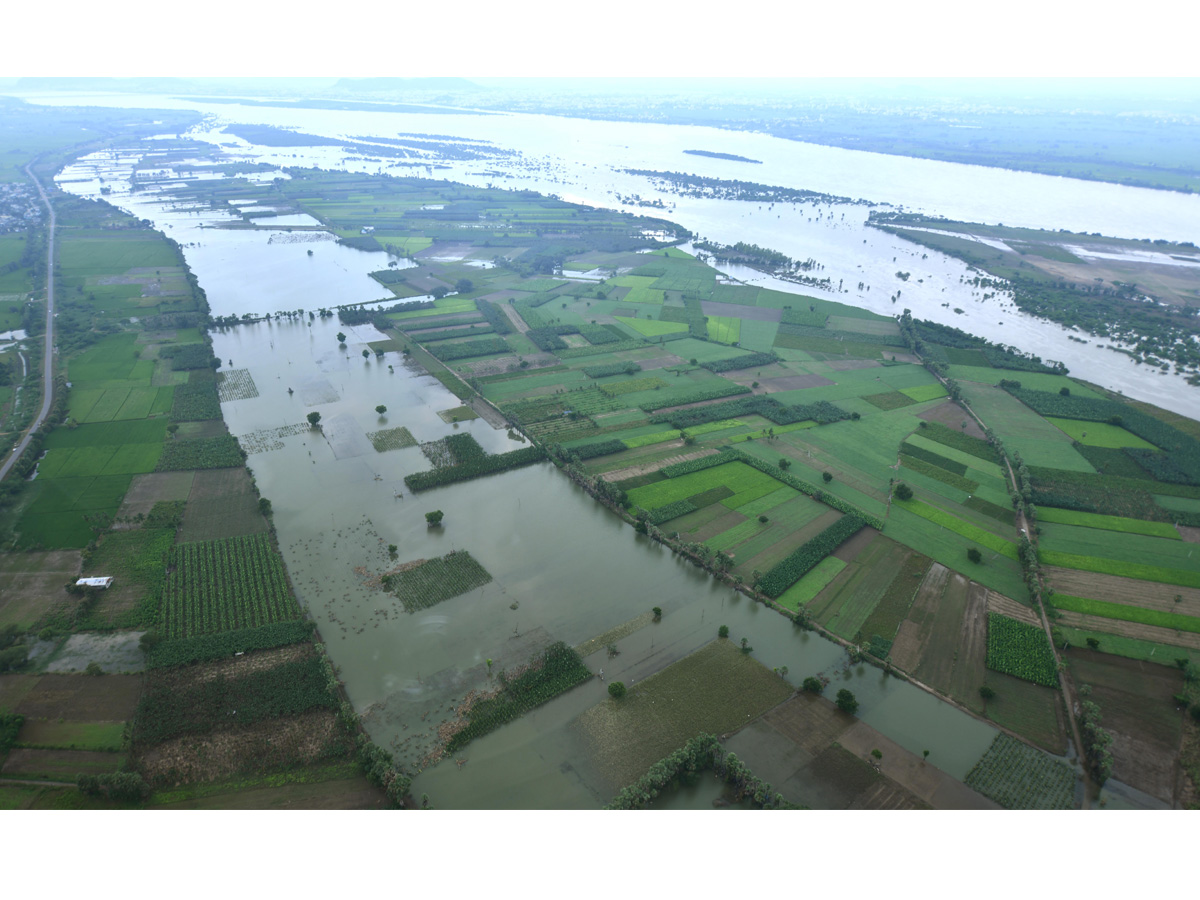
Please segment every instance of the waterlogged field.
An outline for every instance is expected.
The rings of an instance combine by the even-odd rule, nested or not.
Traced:
[[[441,806],[601,806],[640,759],[629,740],[598,739],[585,723],[621,716],[604,683],[621,679],[655,706],[652,685],[729,626],[724,659],[785,693],[807,674],[828,673],[856,690],[862,715],[911,752],[930,749],[961,779],[995,732],[874,668],[846,665],[844,652],[734,589],[756,585],[784,610],[810,613],[821,628],[858,643],[881,664],[894,664],[976,710],[987,663],[1000,693],[986,713],[1034,741],[1057,745],[1053,692],[1005,674],[1056,685],[1054,656],[1043,633],[1020,621],[972,630],[989,604],[986,588],[1025,601],[1005,473],[976,426],[904,344],[894,320],[823,300],[716,281],[712,270],[683,256],[636,253],[643,233],[603,213],[525,194],[313,172],[273,185],[230,185],[231,196],[272,191],[376,256],[374,288],[398,299],[458,288],[455,295],[377,314],[373,308],[231,326],[213,335],[224,379],[179,366],[200,351],[143,351],[115,340],[108,355],[82,355],[71,374],[94,380],[83,417],[116,424],[127,414],[181,426],[158,443],[161,456],[114,463],[97,442],[58,447],[46,485],[102,478],[107,465],[137,466],[130,474],[242,471],[236,436],[256,435],[252,463],[298,596],[314,620],[366,728]],[[946,346],[947,359],[974,362],[974,385],[962,389],[986,425],[1031,465],[1087,474],[1097,470],[1063,431],[997,387],[1004,374],[978,349]],[[614,271],[598,282],[546,277],[531,221],[579,230],[592,268]],[[588,649],[563,690],[530,704],[504,697],[557,643]],[[1059,553],[1120,564],[1118,549],[1073,531],[1105,532],[1098,521],[1046,524],[1045,560]],[[577,480],[647,513],[640,535],[543,460],[546,451]],[[268,579],[259,623],[254,598],[237,604],[245,621],[212,607],[224,642],[235,629],[276,627]],[[176,570],[197,586],[207,576],[252,582],[229,554]],[[226,271],[213,300],[221,314],[257,308],[253,293],[235,288]],[[673,531],[711,568],[730,572],[723,585],[665,547]],[[386,244],[431,250],[411,267],[386,268]],[[472,722],[479,718],[469,753],[452,766],[454,723]],[[1152,524],[1109,534],[1185,546]],[[744,696],[730,700],[728,731],[757,714]],[[326,701],[299,693],[289,715],[316,715]],[[893,482],[909,475],[921,499],[891,500]],[[268,244],[247,244],[246,272],[273,256]],[[766,466],[711,456],[732,444]],[[1031,371],[1028,384],[1046,390],[1059,375]],[[651,762],[675,749],[667,728]],[[966,758],[960,747],[968,731],[980,746]],[[511,266],[470,265],[508,253]],[[377,222],[376,238],[359,235],[363,221]],[[444,512],[441,526],[429,528],[425,512]],[[296,428],[312,411],[321,414],[313,428]],[[215,499],[189,495],[188,508]],[[717,711],[707,696],[696,712]]]

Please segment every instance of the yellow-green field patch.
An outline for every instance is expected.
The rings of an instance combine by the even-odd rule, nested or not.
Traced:
[[[684,323],[668,322],[662,322],[651,319],[632,318],[620,316],[614,316],[616,320],[642,335],[651,337],[660,335],[684,332],[688,331],[688,325]]]
[[[1120,426],[1107,423],[1047,417],[1045,420],[1053,424],[1073,439],[1084,445],[1106,448],[1136,448],[1158,450],[1154,445],[1138,437]]]
[[[810,602],[848,565],[836,557],[830,556],[825,558],[780,596],[776,602],[781,606],[794,612],[799,610],[800,606]]]

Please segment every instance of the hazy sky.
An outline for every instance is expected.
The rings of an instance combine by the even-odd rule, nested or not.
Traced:
[[[117,6],[69,0],[65,5],[12,4],[5,14],[5,52],[0,55],[0,75],[265,75],[658,76],[1047,75],[1071,76],[1194,75],[1194,8],[1173,0],[1155,5],[1152,15],[1060,0],[1017,0],[987,4],[948,0],[805,2],[801,0],[751,0],[744,2],[649,3],[644,0],[482,2],[478,0],[403,3],[287,4],[222,0],[173,5],[139,0]]]

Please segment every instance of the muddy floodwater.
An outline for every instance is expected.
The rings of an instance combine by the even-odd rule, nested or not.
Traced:
[[[222,372],[236,378],[241,398],[223,402],[224,419],[250,453],[248,465],[272,505],[279,542],[300,601],[310,612],[368,732],[417,775],[412,790],[439,808],[596,808],[618,789],[595,764],[575,722],[608,694],[599,676],[433,765],[438,728],[471,691],[495,688],[498,671],[518,667],[554,640],[577,646],[630,622],[612,658],[602,648],[584,660],[592,671],[633,685],[713,641],[719,625],[727,625],[735,642],[745,637],[764,666],[783,670],[792,684],[819,672],[856,693],[861,719],[913,754],[930,749],[930,764],[961,780],[997,734],[995,728],[869,665],[848,666],[844,650],[723,586],[627,526],[546,463],[413,496],[403,486],[404,475],[431,467],[420,447],[378,452],[369,439],[371,432],[403,426],[421,443],[466,430],[489,452],[504,452],[522,443],[481,419],[450,425],[437,414],[461,405],[440,383],[393,352],[364,359],[361,351],[385,336],[371,328],[306,316],[223,329],[211,333]],[[379,266],[379,257],[335,245],[313,232],[297,238],[269,227],[219,231],[213,211],[187,209],[153,191],[126,192],[119,175],[129,164],[109,154],[73,168],[66,189],[95,193],[102,169],[115,203],[153,221],[179,242],[216,315],[320,307],[379,298],[381,290],[365,273]],[[444,555],[466,549],[493,577],[486,586],[411,615],[379,585],[379,576],[401,563]],[[703,808],[719,795],[702,791],[663,802]],[[446,514],[442,528],[428,528],[423,514],[437,508]],[[875,266],[881,272],[894,266],[885,248]],[[309,428],[305,415],[320,412],[321,429]],[[645,621],[652,606],[663,608],[662,621]]]
[[[615,641],[621,653],[611,660],[603,649],[586,659],[592,671],[633,684],[713,640],[719,625],[729,625],[733,639],[748,637],[757,659],[774,669],[787,666],[792,683],[819,671],[849,685],[862,701],[862,718],[914,752],[932,748],[946,771],[961,779],[995,735],[995,729],[869,666],[846,667],[844,650],[732,591],[624,524],[547,463],[411,496],[403,486],[404,475],[430,467],[419,447],[377,453],[366,434],[403,425],[422,443],[454,432],[436,413],[460,404],[436,379],[407,366],[399,353],[364,361],[360,350],[381,335],[370,327],[346,328],[334,320],[251,324],[213,334],[216,353],[252,377],[258,397],[224,403],[226,422],[252,452],[248,461],[263,494],[271,500],[281,547],[300,600],[311,613],[368,731],[416,771],[436,747],[437,729],[469,691],[495,688],[498,671],[514,668],[556,639],[576,646],[662,606],[663,618]],[[413,791],[427,793],[439,807],[594,807],[608,801],[614,787],[590,767],[572,720],[606,695],[599,677],[465,748],[456,760],[446,759],[418,775]],[[452,550],[468,550],[494,578],[489,585],[411,615],[377,583],[380,575],[400,562],[445,555]],[[461,424],[490,452],[502,452],[520,444],[478,418]],[[443,526],[429,529],[423,514],[436,508],[446,513]],[[314,409],[322,413],[321,429],[306,428],[305,416]],[[339,329],[348,332],[344,350],[335,337]]]

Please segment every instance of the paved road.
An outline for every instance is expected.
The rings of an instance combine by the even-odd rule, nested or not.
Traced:
[[[10,452],[0,468],[0,480],[6,477],[15,462],[25,450],[29,443],[31,435],[35,433],[49,414],[53,401],[54,377],[54,355],[53,334],[54,312],[54,247],[56,223],[55,212],[40,182],[33,174],[30,165],[24,169],[36,187],[49,213],[49,226],[46,269],[47,275],[47,304],[45,336],[43,384],[43,402],[41,410],[14,451]]]

